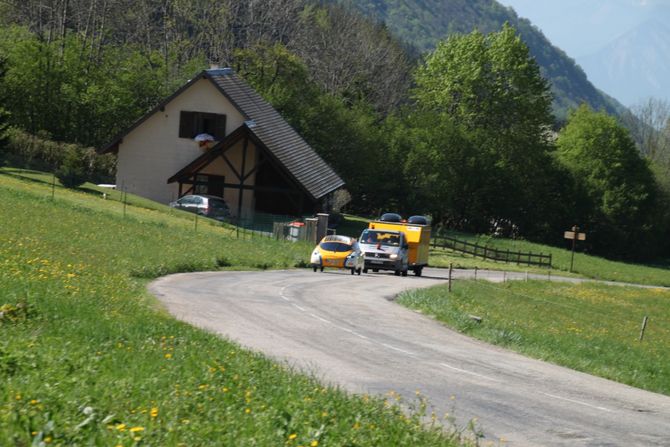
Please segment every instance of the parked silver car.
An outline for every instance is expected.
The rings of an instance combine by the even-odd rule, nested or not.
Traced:
[[[223,221],[230,218],[230,210],[223,198],[209,195],[186,195],[175,201],[170,203],[169,205],[174,208],[195,213],[207,217]]]

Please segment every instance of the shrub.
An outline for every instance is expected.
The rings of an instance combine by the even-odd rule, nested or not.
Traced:
[[[67,188],[75,188],[83,184],[87,179],[88,175],[88,171],[82,151],[76,148],[68,148],[65,153],[63,160],[59,167],[55,171],[55,176],[60,180],[61,184]]]

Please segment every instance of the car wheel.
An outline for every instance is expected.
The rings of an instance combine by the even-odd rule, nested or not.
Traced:
[[[363,273],[367,274],[368,273],[368,269],[367,268],[363,268]]]
[[[404,277],[408,276],[408,270],[406,269],[402,271],[402,276]]]
[[[401,273],[400,270],[395,270],[394,272],[395,276],[400,276]]]
[[[380,270],[378,269],[372,269],[373,272],[376,273]]]
[[[415,268],[414,271],[415,276],[420,277],[422,274],[422,267],[417,267],[419,268]]]

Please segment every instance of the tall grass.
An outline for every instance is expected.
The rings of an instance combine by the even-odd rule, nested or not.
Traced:
[[[304,263],[311,247],[265,239],[237,240],[229,229],[216,225],[201,225],[195,233],[189,218],[160,208],[142,209],[130,205],[125,217],[119,203],[90,194],[59,189],[53,201],[49,186],[40,181],[27,182],[6,174],[0,176],[0,375],[0,445],[150,445],[313,446],[372,445],[459,445],[459,433],[446,434],[439,425],[426,426],[421,411],[409,415],[378,397],[351,396],[208,333],[179,322],[165,314],[145,292],[146,279],[169,272],[226,268],[288,268]]]
[[[403,293],[399,299],[400,303],[428,314],[456,329],[474,337],[515,350],[524,354],[641,388],[670,395],[670,290],[649,289],[591,284],[574,285],[562,283],[512,281],[501,285],[482,281],[459,281],[454,283],[451,294],[445,286]],[[644,315],[650,318],[643,340],[638,340]],[[478,323],[471,315],[482,317]]]

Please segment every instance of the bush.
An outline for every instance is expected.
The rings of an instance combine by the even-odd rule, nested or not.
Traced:
[[[87,179],[96,183],[114,183],[116,157],[110,154],[98,155],[94,148],[52,141],[47,133],[40,133],[33,135],[16,128],[11,128],[6,131],[8,139],[4,152],[5,163],[17,168],[34,169],[52,172],[54,168],[63,164],[69,151],[76,151],[82,159],[87,175]]]
[[[63,160],[59,167],[55,171],[55,175],[60,181],[63,186],[67,188],[75,188],[83,184],[88,178],[88,171],[82,151],[75,148],[68,148],[65,152]]]

